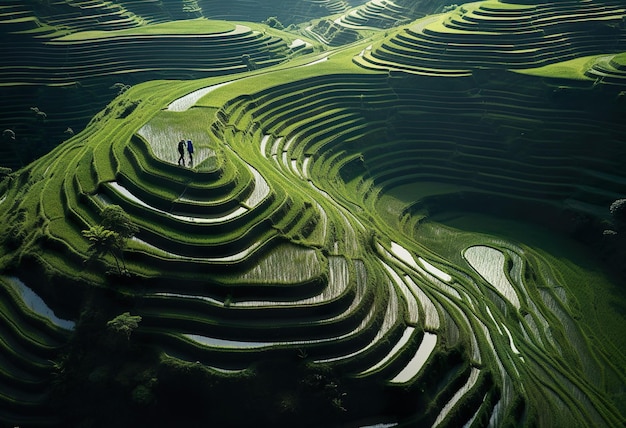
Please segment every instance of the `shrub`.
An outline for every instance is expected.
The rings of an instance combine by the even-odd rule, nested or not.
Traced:
[[[255,61],[248,54],[244,54],[241,58],[243,64],[246,65],[248,71],[252,71],[257,69],[257,65]]]
[[[272,28],[279,29],[279,30],[284,29],[284,27],[280,21],[278,20],[276,16],[271,16],[266,19],[266,20],[262,22]]]
[[[152,403],[155,398],[153,393],[151,389],[144,385],[138,385],[132,392],[132,398],[134,402],[140,405],[148,405]]]
[[[99,259],[109,254],[114,257],[119,274],[127,274],[123,253],[127,245],[127,241],[138,231],[138,229],[124,210],[118,205],[107,205],[101,212],[102,221],[100,225],[95,225],[86,230],[82,230],[82,234],[89,242],[89,259]],[[119,261],[122,260],[123,270],[120,266]]]
[[[454,10],[459,6],[456,4],[449,4],[451,5],[447,5],[443,6],[442,11],[444,13],[446,13]]]
[[[2,134],[2,138],[6,140],[9,140],[14,141],[16,138],[15,132],[13,130],[9,129],[5,129]]]
[[[121,238],[119,234],[100,225],[96,225],[82,231],[82,235],[89,241],[89,246],[88,251],[90,260],[99,259],[110,253],[115,259],[118,270],[121,272],[118,260],[117,253],[121,245]]]
[[[138,230],[137,226],[132,221],[126,212],[118,205],[107,205],[101,212],[102,221],[101,224],[104,228],[111,230],[119,234],[120,237],[128,239],[132,237]]]
[[[112,89],[117,91],[117,95],[121,95],[122,94],[131,88],[131,86],[123,83],[118,82],[111,86],[109,89]]]
[[[617,225],[622,226],[626,223],[626,198],[624,199],[619,199],[615,201],[611,204],[609,209],[612,216],[614,220]]]
[[[44,121],[46,118],[47,120],[47,114],[39,109],[38,107],[31,107],[30,110],[34,113],[36,118],[42,121]]]
[[[142,318],[141,316],[132,316],[128,311],[122,314],[107,322],[107,328],[115,333],[121,333],[125,335],[129,339],[133,331],[137,329]]]
[[[136,100],[134,101],[129,101],[121,103],[121,104],[123,108],[122,112],[119,114],[118,118],[122,119],[128,117],[136,108],[140,103],[140,100]]]

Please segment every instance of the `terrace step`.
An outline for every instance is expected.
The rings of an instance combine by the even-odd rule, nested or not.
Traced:
[[[3,36],[0,40],[0,55],[6,59],[0,67],[0,85],[5,86],[5,101],[0,108],[0,126],[4,129],[11,128],[18,137],[21,152],[4,157],[8,167],[20,166],[39,156],[76,133],[117,94],[116,85],[127,88],[139,80],[170,79],[189,79],[246,71],[247,67],[242,58],[247,54],[260,68],[283,62],[292,52],[285,41],[277,37],[261,33],[243,25],[235,26],[231,31],[211,33],[211,27],[207,25],[207,34],[163,34],[147,35],[139,30],[133,31],[90,33],[70,34],[60,38],[51,26],[38,30],[36,18],[28,17],[28,23],[21,18],[18,22],[0,20],[0,24]],[[47,115],[41,122],[30,109],[34,105]],[[110,2],[99,2],[90,6],[107,8]],[[67,101],[61,107],[58,102],[59,97]],[[64,4],[74,14],[77,8]],[[15,5],[12,10],[29,10]],[[85,30],[94,30],[85,22]],[[35,27],[37,31],[20,32]]]
[[[389,28],[397,24],[398,21],[408,20],[408,16],[404,13],[409,12],[406,8],[391,1],[381,0],[370,0],[363,6],[353,9],[347,14],[340,17],[334,22],[347,28],[356,29],[381,28]]]
[[[585,75],[593,79],[604,84],[626,85],[626,56],[622,54],[601,59],[595,62],[591,68],[585,71]]]
[[[42,426],[53,425],[55,419],[52,413],[46,406],[49,398],[44,391],[48,384],[53,367],[52,362],[61,346],[67,341],[70,332],[60,329],[31,309],[31,305],[38,310],[43,310],[40,304],[33,301],[33,295],[21,296],[12,283],[17,280],[1,276],[0,281],[0,337],[0,405],[0,423],[14,423],[20,421],[33,426]]]
[[[164,333],[187,332],[184,334],[215,338],[214,343],[205,345],[216,355],[206,354],[202,358],[217,358],[216,363],[223,365],[225,356],[229,354],[240,364],[255,353],[260,351],[277,352],[288,343],[296,343],[313,351],[317,348],[331,350],[331,337],[360,335],[363,314],[373,310],[373,290],[366,274],[353,277],[350,265],[343,257],[334,257],[329,260],[330,273],[327,279],[317,285],[317,296],[300,294],[303,290],[289,291],[291,287],[279,287],[259,284],[258,291],[268,295],[258,301],[248,300],[255,294],[254,290],[241,290],[240,296],[246,296],[244,300],[234,297],[231,303],[226,303],[222,300],[203,296],[164,293],[163,297],[155,296],[147,301],[142,316],[154,335],[159,328]],[[269,293],[281,293],[273,297]],[[180,307],[174,311],[174,304]],[[235,293],[236,289],[230,288]]]
[[[493,8],[490,2],[483,10],[483,3],[468,4],[439,18],[434,17],[425,19],[395,35],[378,47],[364,53],[354,61],[358,64],[367,67],[385,68],[410,71],[422,74],[435,74],[446,75],[450,70],[483,67],[506,68],[521,68],[538,67],[558,61],[594,54],[606,53],[606,46],[610,46],[611,51],[618,51],[626,44],[626,39],[621,33],[611,30],[608,24],[622,19],[626,14],[626,10],[616,5],[592,5],[571,2],[553,7],[549,5],[532,8],[518,8],[513,14],[507,7],[501,10]]]

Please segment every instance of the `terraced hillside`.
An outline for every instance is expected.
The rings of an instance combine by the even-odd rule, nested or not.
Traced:
[[[446,5],[436,1],[422,0],[399,0],[395,1],[379,0],[368,0],[362,4],[336,15],[315,20],[309,25],[304,26],[304,33],[326,45],[333,46],[345,45],[368,36],[373,32],[384,29],[405,25],[420,17],[456,8],[456,5]]]
[[[0,127],[11,130],[16,136],[12,141],[3,138],[1,166],[17,169],[84,128],[90,119],[119,93],[138,82],[160,79],[188,79],[243,72],[250,68],[268,67],[311,49],[312,45],[295,36],[279,33],[262,25],[211,20],[196,15],[170,13],[164,6],[143,2],[141,7],[131,2],[88,2],[69,1],[54,3],[47,7],[21,2],[9,2],[0,6],[0,53],[4,59],[0,72],[0,81],[4,101],[0,110]],[[153,15],[152,8],[162,11],[161,15]]]
[[[1,245],[0,422],[7,425],[56,426],[258,426],[622,426],[626,421],[625,392],[624,277],[618,272],[624,252],[626,161],[624,10],[617,2],[558,2],[535,4],[490,1],[472,3],[371,35],[347,47],[265,60],[264,68],[240,70],[196,80],[158,80],[130,86],[68,141],[3,180],[0,186]],[[160,34],[169,24],[154,25],[155,37],[216,41],[235,51],[242,32],[252,41],[269,35],[221,22],[224,31]],[[126,42],[142,44],[133,29],[62,37],[47,42],[74,49]],[[384,23],[392,2],[380,2],[342,13],[341,24],[366,16]],[[149,67],[155,52],[127,56],[131,68]],[[180,162],[176,142],[191,139],[196,150]],[[114,223],[107,219],[112,209],[120,215]],[[288,43],[275,39],[279,53]],[[107,73],[107,63],[93,69]]]
[[[418,25],[408,27],[380,45],[364,53],[361,62],[362,66],[386,69],[398,69],[416,73],[451,73],[457,75],[466,75],[476,68],[502,68],[517,69],[531,68],[591,55],[620,51],[624,46],[625,41],[621,25],[625,10],[622,2],[605,2],[589,5],[583,2],[561,2],[535,5],[482,2],[465,4],[443,18],[435,17],[420,21]]]
[[[190,79],[241,72],[251,68],[267,67],[313,49],[313,43],[307,37],[335,44],[361,37],[354,28],[370,28],[362,23],[341,27],[349,36],[332,37],[309,29],[308,21],[332,14],[362,15],[364,9],[368,18],[388,15],[379,5],[364,1],[324,0],[279,1],[235,0],[227,3],[201,0],[178,2],[136,1],[81,1],[75,0],[26,2],[10,0],[0,5],[0,52],[4,59],[0,72],[0,80],[4,102],[0,109],[0,127],[11,130],[16,138],[2,140],[0,166],[16,169],[28,163],[83,129],[92,117],[106,106],[118,93],[139,82],[158,79]],[[430,2],[406,2],[392,9],[401,10],[403,15],[383,20],[387,27],[400,19],[409,20],[434,10]],[[242,23],[226,23],[220,20],[247,21]],[[250,23],[267,23],[271,28]],[[277,31],[285,27],[292,33]]]

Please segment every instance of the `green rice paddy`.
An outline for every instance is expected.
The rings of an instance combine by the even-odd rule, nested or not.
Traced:
[[[31,63],[18,55],[0,69],[0,83],[8,87],[74,85],[86,100],[108,100],[79,131],[36,160],[17,165],[22,131],[3,134],[6,165],[16,169],[0,181],[0,328],[0,426],[405,426],[621,426],[626,422],[625,373],[623,238],[626,228],[608,206],[625,197],[626,126],[624,119],[626,11],[618,1],[540,3],[491,1],[467,3],[450,10],[409,1],[340,1],[275,3],[303,17],[285,30],[244,20],[271,4],[234,0],[219,7],[208,1],[185,2],[182,11],[162,2],[63,1],[34,6],[14,2],[0,7],[5,53],[18,41],[37,58]],[[103,224],[120,236],[124,221],[107,225],[103,212],[110,205],[118,205],[138,231],[95,254],[84,232]],[[178,164],[177,142],[182,139],[194,141],[193,163]],[[135,80],[113,95],[110,91],[111,75]],[[75,117],[74,105],[49,113]],[[60,51],[69,52],[71,67],[61,60]]]

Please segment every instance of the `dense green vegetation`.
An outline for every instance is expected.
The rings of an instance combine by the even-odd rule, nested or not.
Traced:
[[[9,2],[0,6],[0,22],[7,65],[0,66],[0,83],[7,94],[1,112],[3,167],[0,188],[0,336],[0,426],[338,426],[622,426],[626,421],[625,280],[626,88],[626,12],[619,1],[488,1],[449,6],[435,1],[247,1],[117,2],[64,1]],[[176,143],[193,139],[193,160],[185,150],[181,166]],[[59,138],[59,130],[74,120],[81,124]],[[34,151],[28,141],[43,145]]]

